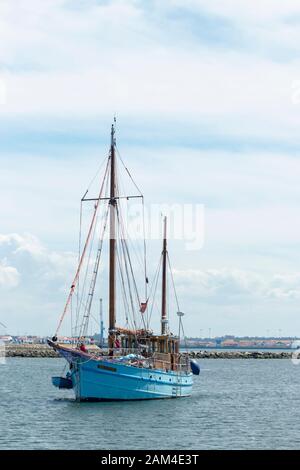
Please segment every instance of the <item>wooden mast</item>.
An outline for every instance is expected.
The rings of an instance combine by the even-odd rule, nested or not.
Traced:
[[[116,207],[115,190],[116,184],[115,163],[115,142],[114,133],[115,135],[114,125],[112,125],[111,132],[110,171],[110,231],[109,254],[109,327],[108,344],[109,348],[113,348],[114,344],[114,332],[116,320],[116,316],[115,307],[116,303],[115,299],[116,283],[116,261],[115,257],[116,245],[116,236],[115,217]]]
[[[167,266],[167,219],[168,218],[164,217],[163,227],[164,227],[163,243],[162,258],[162,298],[161,321],[161,334],[164,335],[167,333],[167,305],[166,298]]]

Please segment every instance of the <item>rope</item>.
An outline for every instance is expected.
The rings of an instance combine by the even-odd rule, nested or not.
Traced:
[[[159,276],[161,268],[162,254],[161,256],[158,265],[155,277],[154,278],[149,296],[149,299],[152,294],[152,290],[154,285],[153,299],[151,308],[148,321],[148,325],[149,327],[152,316],[154,305],[156,305],[155,295],[156,295],[157,288]]]
[[[78,251],[78,265],[80,261],[81,249],[82,228],[82,199],[80,202],[80,213],[79,228],[79,232]],[[79,313],[79,298],[80,280],[80,276],[78,276],[77,293],[76,314],[75,331],[74,329],[75,336],[78,329]]]
[[[79,308],[79,312],[81,308],[81,307],[83,303],[83,299],[85,298],[86,283],[87,279],[88,271],[90,263],[90,259],[92,251],[95,233],[97,224],[95,224],[94,229],[91,246],[90,245],[90,250],[88,259],[85,272],[83,287],[80,303]],[[101,246],[101,250],[102,248],[103,240],[107,224],[109,208],[108,204],[107,207],[103,220],[103,225],[102,230],[99,231],[103,234],[99,241],[98,247],[98,251],[100,246]],[[80,331],[79,336],[82,336],[83,332],[82,331],[84,320],[85,314],[84,316],[80,327]],[[104,194],[106,194],[108,190],[108,182],[109,178],[107,176],[106,181],[106,185]],[[85,312],[87,312],[88,306],[88,298],[87,301],[85,308]]]
[[[108,158],[106,167],[105,174],[100,190],[98,199],[95,205],[94,212],[90,226],[88,234],[80,260],[75,276],[73,280],[67,300],[57,328],[55,334],[57,336],[65,316],[77,283],[82,264],[86,253],[87,247],[88,246],[93,229],[97,214],[100,200],[102,194],[104,183],[107,173],[110,158]]]
[[[129,324],[128,319],[129,312],[129,308],[128,299],[127,299],[125,283],[122,269],[119,251],[117,248],[117,257],[119,269],[119,271],[121,279],[122,293],[124,308],[125,314],[126,326],[130,325]]]
[[[174,293],[176,301],[178,311],[180,311],[178,299],[176,290],[175,285],[174,279],[171,267],[169,256],[168,252],[167,254],[167,258],[169,269],[171,274],[171,278],[173,286]]]
[[[122,164],[125,170],[129,176],[129,177],[137,190],[140,194],[141,196],[142,194],[142,193],[137,185],[134,180],[125,164],[123,160],[117,147],[116,145],[116,147],[117,153]]]
[[[93,272],[94,275],[91,280],[89,292],[84,314],[83,321],[81,327],[80,336],[85,336],[88,330],[89,318],[93,300],[94,293],[98,272],[102,251],[103,244],[103,240],[107,224],[109,209],[109,205],[108,203],[106,212],[102,229],[102,234],[98,244],[97,255]]]
[[[147,255],[146,244],[146,240],[145,235],[146,237],[145,230],[145,215],[144,196],[142,199],[142,215],[143,231],[144,251],[144,266],[145,286],[145,300],[147,300],[148,283],[147,270]]]

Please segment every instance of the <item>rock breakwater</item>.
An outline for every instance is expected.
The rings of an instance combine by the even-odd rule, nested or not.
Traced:
[[[188,353],[191,358],[204,359],[202,358],[209,359],[288,359],[292,357],[292,352],[286,351],[226,351],[222,350],[218,351],[204,350],[199,351],[192,351]]]
[[[245,351],[207,350],[202,350],[198,351],[191,351],[188,353],[191,358],[200,359],[290,359],[292,355],[292,351]],[[56,358],[60,356],[51,348],[45,344],[10,344],[6,345],[5,352],[6,357],[16,357],[39,358]]]
[[[38,358],[55,358],[59,357],[58,353],[56,352],[46,344],[36,344],[38,345],[30,344],[10,344],[5,346],[5,353],[6,357],[15,357]]]

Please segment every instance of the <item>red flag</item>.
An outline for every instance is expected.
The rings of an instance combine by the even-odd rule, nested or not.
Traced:
[[[147,307],[147,301],[145,302],[141,302],[140,308],[140,312],[143,313],[144,313]]]

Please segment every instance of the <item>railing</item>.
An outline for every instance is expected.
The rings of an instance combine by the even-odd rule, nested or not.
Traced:
[[[169,371],[186,372],[190,372],[190,364],[188,356],[179,354],[153,353],[150,357],[148,352],[142,352],[141,348],[112,348],[110,349],[102,349],[99,356],[103,356],[112,361],[117,361],[119,362],[122,357],[124,359],[124,363],[129,363],[134,366],[142,368],[156,369]],[[128,356],[132,355],[136,356],[131,358]]]
[[[190,371],[190,363],[188,355],[177,353],[160,353],[158,352],[150,353],[141,348],[104,348],[100,349],[94,346],[86,346],[88,355],[91,356],[89,360],[94,359],[98,359],[102,357],[111,362],[117,362],[125,364],[129,364],[135,367],[147,369],[161,370],[178,372],[178,373]]]

